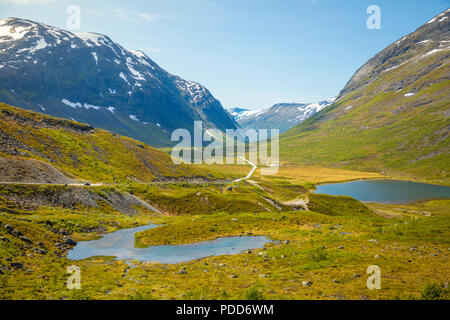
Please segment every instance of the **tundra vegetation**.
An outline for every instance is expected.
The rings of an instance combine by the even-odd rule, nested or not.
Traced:
[[[263,176],[258,169],[249,180],[232,183],[235,178],[245,176],[251,168],[243,165],[173,166],[168,155],[136,141],[73,122],[54,118],[2,105],[0,111],[2,143],[3,182],[0,186],[0,299],[250,299],[448,299],[448,266],[450,217],[450,200],[423,201],[406,205],[365,204],[348,197],[336,197],[311,193],[315,186],[322,183],[387,177],[379,173],[282,163],[277,176]],[[195,243],[227,236],[260,235],[269,237],[273,241],[262,248],[231,255],[217,256],[176,264],[162,264],[157,262],[121,261],[111,257],[98,256],[78,261],[68,260],[67,253],[77,242],[97,239],[103,234],[150,223],[160,226],[135,234],[135,245],[142,248],[150,246]],[[379,265],[383,283],[380,290],[368,290],[366,269],[371,265]],[[66,283],[68,278],[67,267],[77,265],[81,271],[81,290],[68,290]],[[39,174],[31,168],[38,162],[40,166]]]

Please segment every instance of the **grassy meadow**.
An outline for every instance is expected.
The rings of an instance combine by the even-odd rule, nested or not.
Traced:
[[[272,176],[262,175],[259,167],[250,179],[234,183],[235,179],[245,177],[251,169],[251,165],[173,165],[168,154],[134,140],[67,120],[58,119],[0,104],[1,138],[8,143],[0,145],[3,168],[8,168],[8,177],[23,177],[17,183],[0,183],[0,299],[52,299],[56,300],[113,299],[374,299],[448,299],[450,200],[423,201],[406,205],[364,204],[352,198],[314,194],[314,189],[318,184],[365,179],[390,178],[399,176],[371,168],[352,170],[335,166],[284,160],[277,174]],[[67,254],[77,242],[98,239],[102,234],[145,225],[155,223],[158,227],[135,234],[135,246],[143,250],[151,246],[196,243],[229,236],[267,236],[271,241],[265,247],[236,254],[209,257],[184,263],[164,264],[157,262],[119,261],[112,257],[93,257],[78,261],[67,260]],[[380,266],[382,281],[381,290],[369,290],[366,285],[367,278],[366,269],[372,265]],[[67,289],[67,267],[77,265],[81,271],[81,290]],[[98,186],[51,182],[62,174],[76,182],[99,182]],[[37,161],[45,164],[41,175],[29,168]],[[26,184],[26,179],[36,181],[41,184]],[[422,173],[411,178],[421,181]]]
[[[77,187],[97,196],[95,205],[80,196],[80,203],[62,203],[51,188],[63,189],[68,187],[41,186],[38,190],[33,186],[2,186],[0,201],[0,299],[11,299],[251,299],[448,299],[448,267],[450,218],[450,204],[448,200],[427,201],[406,205],[388,205],[364,204],[349,197],[335,197],[310,193],[314,184],[328,182],[378,177],[374,174],[331,169],[298,169],[288,167],[281,168],[278,177],[260,177],[257,173],[251,183],[190,185],[186,184],[145,184],[130,182],[112,187]],[[135,245],[141,248],[155,245],[195,243],[227,236],[254,235],[268,236],[274,242],[267,244],[264,248],[238,254],[213,257],[177,264],[167,264],[134,261],[128,264],[110,257],[94,257],[79,261],[70,261],[65,257],[70,246],[60,245],[68,235],[76,241],[95,239],[102,233],[147,224],[151,222],[161,226],[136,234]],[[135,195],[162,210],[163,215],[135,206],[135,212],[121,212],[113,207],[107,198],[113,192]],[[379,265],[383,281],[381,290],[369,290],[366,285],[367,277],[366,270],[369,265]],[[82,290],[68,290],[66,268],[75,264],[81,268]],[[292,198],[307,198],[308,211],[283,205],[285,190],[292,192]],[[30,239],[31,243],[24,242],[3,228],[8,223]],[[29,205],[25,200],[30,193],[34,198],[43,199],[39,205]],[[238,166],[229,170],[239,175],[244,168]],[[272,188],[265,187],[270,180]]]

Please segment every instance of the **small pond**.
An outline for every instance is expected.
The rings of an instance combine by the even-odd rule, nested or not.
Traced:
[[[332,195],[337,196],[349,196],[363,202],[390,204],[404,204],[422,200],[441,199],[450,199],[450,187],[408,181],[396,180],[361,180],[352,182],[323,185],[318,186],[315,193]]]
[[[264,236],[251,236],[225,237],[214,240],[190,244],[176,245],[162,245],[145,248],[138,248],[134,247],[135,233],[157,227],[156,225],[150,224],[150,225],[129,229],[125,229],[104,235],[101,239],[88,241],[79,242],[73,249],[68,252],[68,259],[73,260],[80,260],[96,256],[113,256],[120,260],[132,260],[158,262],[168,264],[180,263],[212,256],[235,254],[242,252],[246,250],[261,248],[272,240]]]

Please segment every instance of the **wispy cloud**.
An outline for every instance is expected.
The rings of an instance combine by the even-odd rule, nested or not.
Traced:
[[[167,14],[149,13],[143,12],[129,11],[121,9],[116,9],[113,11],[105,11],[91,10],[85,11],[86,13],[98,16],[131,21],[137,22],[141,21],[142,22],[146,22],[158,20],[163,19],[174,19],[182,16],[175,14]]]
[[[22,5],[37,4],[44,4],[49,3],[60,2],[62,1],[52,0],[0,0],[0,4],[18,4]]]
[[[114,13],[118,18],[126,20],[135,20],[152,21],[162,19],[170,19],[177,18],[181,15],[176,14],[172,14],[168,15],[162,14],[148,13],[142,12],[128,11],[120,9],[116,9]]]

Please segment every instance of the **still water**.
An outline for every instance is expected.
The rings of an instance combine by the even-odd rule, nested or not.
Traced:
[[[129,229],[125,229],[112,233],[104,235],[102,239],[79,242],[73,249],[68,252],[68,259],[75,260],[80,260],[95,256],[113,256],[120,260],[132,260],[158,262],[170,264],[189,261],[212,256],[235,254],[251,249],[261,248],[267,243],[272,242],[267,237],[259,236],[225,237],[214,240],[191,244],[177,245],[166,245],[154,246],[146,248],[134,248],[134,237],[135,233],[157,227],[156,225],[150,224],[150,225]]]
[[[349,196],[363,202],[381,203],[388,204],[403,204],[421,200],[438,199],[446,199],[450,198],[450,187],[408,181],[394,180],[362,180],[350,182],[324,185],[320,185],[314,193],[338,196]]]

